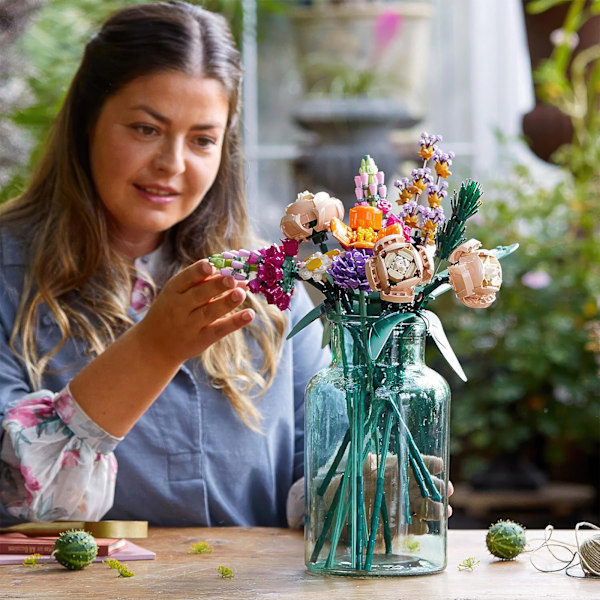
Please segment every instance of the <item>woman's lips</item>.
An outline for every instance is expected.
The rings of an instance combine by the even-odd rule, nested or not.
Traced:
[[[179,195],[179,193],[171,188],[166,188],[161,186],[151,185],[145,186],[137,184],[133,184],[140,195],[151,202],[161,204],[166,204],[174,201]]]

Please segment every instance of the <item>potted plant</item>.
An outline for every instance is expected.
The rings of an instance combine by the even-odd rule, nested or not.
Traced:
[[[427,46],[432,8],[428,2],[375,2],[368,0],[316,0],[311,3],[293,8],[290,13],[296,47],[297,65],[303,88],[303,95],[294,109],[295,121],[314,134],[300,162],[307,176],[307,185],[323,187],[335,193],[343,194],[345,184],[352,175],[358,153],[368,152],[379,157],[380,168],[392,172],[397,165],[398,157],[389,140],[389,131],[413,127],[424,117],[427,68]]]
[[[581,14],[571,14],[564,25],[565,39],[534,72],[538,97],[570,120],[574,137],[552,155],[552,161],[560,167],[560,180],[553,185],[537,179],[526,165],[515,165],[512,176],[486,192],[495,197],[473,235],[494,241],[518,234],[521,248],[505,268],[506,292],[483,320],[478,314],[461,315],[457,306],[454,319],[448,318],[448,334],[470,379],[469,385],[456,392],[452,418],[454,453],[461,457],[461,477],[468,478],[482,469],[488,460],[500,457],[509,466],[506,478],[498,477],[505,487],[529,487],[526,477],[520,482],[518,465],[525,459],[547,472],[587,483],[596,483],[600,425],[598,410],[600,391],[600,208],[597,200],[600,194],[600,42],[584,49],[571,61],[573,50],[567,42],[584,20],[585,2],[572,2]],[[488,487],[492,473],[488,468],[475,482]],[[570,460],[568,473],[559,468]],[[545,5],[559,4],[548,0]]]

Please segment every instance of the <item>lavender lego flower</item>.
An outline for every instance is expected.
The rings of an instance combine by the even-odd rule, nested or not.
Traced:
[[[449,168],[452,164],[452,161],[454,157],[454,153],[444,153],[438,150],[436,150],[433,155],[433,159],[435,163],[435,170],[438,177],[447,178],[452,174]]]
[[[446,218],[442,207],[431,208],[430,219],[434,224],[438,225],[443,224]]]
[[[447,196],[447,192],[448,184],[446,181],[441,181],[437,183],[432,183],[428,185],[427,192],[429,197],[438,196],[440,200]]]
[[[443,141],[442,135],[436,134],[431,134],[431,135],[424,131],[421,134],[421,139],[419,140],[419,144],[421,147],[426,146],[432,146]]]
[[[421,132],[421,138],[419,142],[420,148],[418,155],[426,162],[431,159],[437,149],[436,144],[442,141],[442,137],[439,135],[430,135],[426,132]]]
[[[347,289],[367,291],[371,291],[366,275],[365,269],[366,259],[372,254],[365,250],[352,249],[341,253],[334,258],[329,272],[333,279],[335,285],[342,289]]]
[[[419,168],[415,169],[411,172],[411,176],[414,180],[418,180],[423,179],[428,182],[433,182],[431,171],[428,167]]]
[[[402,218],[406,221],[407,217],[415,217],[418,213],[418,205],[416,201],[409,201],[404,204],[401,209],[399,215]]]
[[[400,193],[399,197],[397,200],[397,204],[401,205],[408,201],[412,198],[413,194],[409,191],[410,181],[409,179],[405,177],[400,180],[394,180],[394,186],[398,188]]]
[[[414,169],[411,174],[412,180],[410,184],[407,189],[411,193],[417,195],[422,193],[427,187],[431,183],[433,183],[433,179],[431,171],[427,166],[422,168]]]
[[[423,227],[425,223],[431,219],[433,215],[433,210],[429,207],[418,205],[416,209],[416,212],[418,216],[418,222],[420,227]]]

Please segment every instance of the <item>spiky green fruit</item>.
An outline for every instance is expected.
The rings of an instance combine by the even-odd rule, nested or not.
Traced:
[[[503,560],[509,560],[513,559],[521,553],[525,547],[526,543],[526,537],[525,528],[521,525],[510,520],[500,520],[490,527],[486,536],[486,545],[491,554]]]
[[[53,553],[57,561],[68,569],[75,570],[79,570],[84,568],[91,564],[97,555],[98,547],[92,535],[82,530],[71,530],[62,533],[56,541]]]

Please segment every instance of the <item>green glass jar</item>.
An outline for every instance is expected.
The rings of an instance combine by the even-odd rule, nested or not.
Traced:
[[[305,529],[305,562],[310,571],[326,574],[365,576],[398,576],[427,574],[442,571],[446,565],[448,454],[448,437],[450,394],[448,383],[424,363],[426,326],[417,315],[394,326],[387,338],[376,342],[378,317],[341,316],[333,313],[328,315],[332,331],[333,363],[310,380],[306,390],[305,445],[306,524]]]

